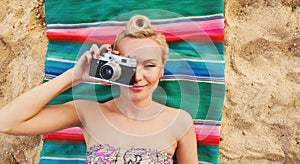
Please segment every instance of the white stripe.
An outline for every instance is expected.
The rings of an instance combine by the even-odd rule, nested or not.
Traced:
[[[177,59],[169,58],[168,61],[184,61],[199,62],[214,63],[222,63],[222,64],[226,62],[223,60],[210,60],[196,59],[183,58]]]
[[[208,76],[210,77],[202,76],[196,76],[181,74],[176,74],[172,75],[165,75],[164,74],[163,79],[167,79],[169,77],[174,78],[172,77],[177,78],[181,79],[180,78],[180,77],[192,79],[197,79],[195,78],[202,79],[200,78],[205,79],[211,79],[215,78],[215,80],[224,80],[224,78],[222,77],[216,77]],[[167,78],[164,78],[165,77]]]
[[[221,121],[212,120],[198,119],[193,119],[193,120],[195,123],[200,122],[200,123],[203,122],[204,124],[207,123],[217,124],[221,124]]]
[[[42,157],[41,158],[41,159],[54,160],[66,160],[64,161],[72,160],[76,160],[85,161],[85,158],[70,158],[56,157],[48,157],[44,156]]]
[[[202,82],[216,84],[226,84],[224,82],[214,81],[210,81],[198,80],[184,79],[163,79],[160,81],[185,81],[198,82]]]
[[[53,58],[49,57],[45,60],[52,61],[63,62],[68,63],[72,63],[76,64],[77,61],[76,61],[65,59]]]

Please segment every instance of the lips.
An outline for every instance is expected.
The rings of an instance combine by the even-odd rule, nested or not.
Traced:
[[[137,91],[141,91],[145,86],[135,85],[132,87],[130,87],[130,89],[137,92]]]

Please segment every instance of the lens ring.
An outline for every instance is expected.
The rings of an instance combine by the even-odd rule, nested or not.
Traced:
[[[102,79],[114,81],[118,79],[119,78],[121,74],[121,70],[120,66],[116,63],[107,63],[103,65],[100,69],[99,73]]]
[[[100,76],[104,79],[109,80],[112,78],[113,74],[114,73],[113,68],[108,65],[105,65],[101,67],[99,72]]]

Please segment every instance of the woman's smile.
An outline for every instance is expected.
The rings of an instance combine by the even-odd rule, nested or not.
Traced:
[[[131,90],[135,92],[138,92],[143,90],[147,85],[135,85],[129,88],[131,89]]]

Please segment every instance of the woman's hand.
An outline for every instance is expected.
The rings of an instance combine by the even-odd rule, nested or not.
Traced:
[[[98,82],[104,85],[108,84],[108,82],[106,82],[99,80],[94,79],[89,77],[89,73],[90,65],[92,61],[93,57],[93,54],[95,57],[99,57],[101,53],[105,52],[106,50],[110,50],[111,52],[112,48],[111,45],[107,44],[102,45],[99,49],[96,44],[93,44],[90,49],[90,50],[85,52],[79,59],[76,64],[74,68],[74,71],[73,82],[77,84],[78,83],[82,83],[80,82],[87,81]],[[120,52],[114,50],[112,53],[117,54]]]

